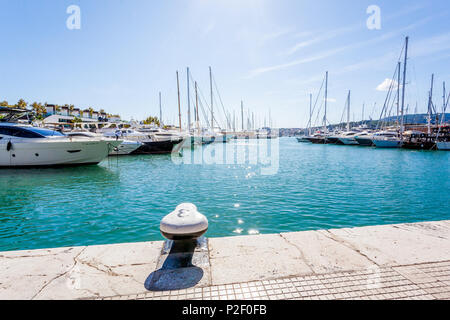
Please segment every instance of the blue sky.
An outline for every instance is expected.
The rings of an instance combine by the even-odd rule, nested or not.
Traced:
[[[163,118],[166,123],[177,121],[176,69],[180,72],[183,121],[186,122],[186,67],[189,66],[204,95],[209,91],[208,67],[211,66],[225,106],[230,113],[239,110],[241,101],[256,114],[260,123],[271,111],[275,124],[280,127],[298,127],[307,125],[310,93],[317,94],[325,72],[329,70],[329,122],[338,122],[341,118],[348,90],[352,91],[352,118],[361,119],[362,105],[366,104],[366,117],[378,118],[386,93],[375,89],[387,78],[392,77],[406,35],[410,35],[410,54],[406,102],[414,109],[417,101],[419,112],[425,112],[431,73],[435,73],[436,84],[435,103],[440,106],[442,101],[442,81],[450,81],[450,7],[447,1],[368,1],[244,0],[176,0],[170,1],[126,0],[58,0],[0,0],[0,38],[3,46],[0,52],[0,99],[15,103],[20,97],[29,102],[37,101],[61,104],[69,103],[84,108],[89,106],[120,114],[126,119],[139,119],[159,114],[158,93],[163,92]],[[67,7],[73,3],[81,8],[81,30],[70,30],[66,27]],[[381,10],[381,30],[369,30],[366,25],[368,5],[378,5]],[[223,114],[218,117],[223,122]]]

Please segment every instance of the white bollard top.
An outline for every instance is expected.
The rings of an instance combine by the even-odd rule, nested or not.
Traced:
[[[203,234],[208,228],[208,221],[206,217],[202,214],[197,211],[197,207],[193,204],[189,203],[184,203],[177,206],[175,210],[166,216],[162,219],[160,225],[160,229],[164,236],[170,239],[176,237],[196,237],[200,234]]]

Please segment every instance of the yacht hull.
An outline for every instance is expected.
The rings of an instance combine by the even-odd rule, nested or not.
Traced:
[[[368,138],[360,138],[356,137],[355,139],[360,146],[372,146],[374,145],[372,140],[374,139]]]
[[[97,164],[106,158],[111,150],[119,145],[123,141],[48,141],[18,142],[8,140],[8,142],[4,141],[0,143],[0,167],[27,167],[70,166]]]
[[[356,138],[340,138],[338,139],[342,144],[347,145],[358,145],[358,142],[354,139]]]
[[[426,142],[404,142],[402,146],[402,148],[414,150],[431,150],[435,148],[436,147],[436,143],[428,141]]]
[[[139,142],[133,141],[129,141],[125,140],[118,146],[111,150],[109,154],[110,156],[117,155],[126,155],[130,154],[134,151],[138,149],[142,144]]]
[[[307,138],[311,143],[316,144],[325,144],[326,142],[326,138],[324,137],[311,137]]]
[[[181,148],[183,144],[184,139],[179,139],[175,140],[157,141],[152,141],[144,142],[141,146],[130,154],[168,154],[178,152]]]
[[[341,143],[340,143],[339,138],[335,137],[327,137],[326,139],[326,143],[329,144],[343,144]]]
[[[437,142],[436,145],[438,150],[443,150],[450,151],[450,141],[440,141],[442,142]]]
[[[299,143],[309,143],[310,141],[305,137],[298,137],[296,138]]]
[[[373,142],[377,148],[400,148],[401,146],[401,141],[399,140],[380,140],[374,139]]]

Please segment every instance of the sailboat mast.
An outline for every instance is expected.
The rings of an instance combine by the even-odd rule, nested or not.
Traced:
[[[347,100],[347,131],[350,131],[350,91],[349,89]]]
[[[428,109],[427,113],[428,113],[427,125],[428,129],[428,134],[431,134],[431,117],[432,99],[433,95],[434,79],[434,74],[432,74],[431,81],[431,86],[429,96]]]
[[[441,123],[443,123],[442,121],[445,117],[445,110],[444,112],[446,105],[446,84],[444,80],[443,85],[443,113],[441,121]]]
[[[213,103],[213,94],[212,77],[212,71],[210,66],[209,68],[210,82],[210,86],[211,104],[211,129],[214,130],[214,120]]]
[[[196,110],[195,108],[196,112],[195,114],[196,122],[196,126],[199,134],[200,132],[199,118],[198,109],[198,94],[197,87],[197,83],[195,80],[195,89],[196,105]]]
[[[326,77],[325,94],[325,103],[324,120],[324,133],[327,133],[327,105],[328,87],[328,70],[326,73]]]
[[[160,117],[159,119],[160,123],[160,128],[162,125],[162,113],[161,98],[161,92],[159,92],[159,101]]]
[[[406,77],[407,65],[408,49],[408,45],[409,37],[406,37],[405,44],[405,57],[404,64],[403,77],[402,96],[401,118],[401,122],[400,135],[402,141],[404,128],[403,129],[404,121],[404,113],[405,95]]]
[[[178,103],[179,119],[179,128],[180,132],[182,131],[182,127],[181,114],[181,110],[180,95],[179,78],[178,71],[176,72],[177,84],[178,99]]]
[[[398,69],[397,90],[397,125],[399,125],[400,105],[400,89],[401,73],[400,75],[401,69],[401,63],[399,60],[398,65]]]
[[[310,92],[310,103],[309,114],[308,131],[308,136],[311,136],[311,129],[312,123],[311,125],[312,117],[312,95]]]
[[[190,132],[191,128],[191,121],[190,104],[190,90],[189,67],[187,67],[187,86],[188,104],[188,132]]]
[[[244,131],[244,115],[243,106],[243,102],[241,99],[241,113],[242,127],[242,131]]]
[[[365,103],[363,103],[362,114],[362,123],[361,123],[363,126],[364,122],[364,117],[365,107]]]

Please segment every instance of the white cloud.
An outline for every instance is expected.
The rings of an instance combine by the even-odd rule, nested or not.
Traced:
[[[382,35],[371,39],[347,45],[326,51],[317,54],[312,56],[282,64],[267,67],[263,67],[252,70],[247,78],[252,78],[268,72],[276,71],[288,68],[302,64],[308,63],[327,58],[336,54],[347,50],[351,50],[369,45],[373,45],[393,38],[403,34],[407,31],[417,28],[419,26],[424,24],[433,19],[433,17],[427,17],[403,28],[401,28],[395,31],[382,34]],[[437,39],[433,39],[433,44],[443,40],[443,38],[447,38],[447,34]],[[358,67],[358,64],[354,64],[354,68]]]
[[[395,89],[397,88],[398,84],[398,82],[392,79],[390,79],[386,78],[383,82],[376,87],[376,90],[379,91],[389,91],[390,88]]]
[[[262,45],[269,41],[271,41],[286,35],[292,32],[292,29],[290,28],[285,28],[274,32],[263,35],[263,36],[260,41],[260,45]]]
[[[325,41],[347,33],[353,31],[355,31],[357,27],[360,27],[361,25],[355,26],[357,25],[338,29],[327,32],[323,32],[322,35],[316,37],[308,40],[303,41],[298,43],[287,51],[287,55],[291,55],[298,51],[299,49],[307,47],[312,45],[318,43]]]

